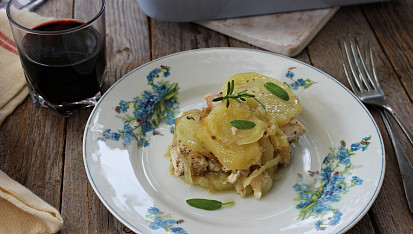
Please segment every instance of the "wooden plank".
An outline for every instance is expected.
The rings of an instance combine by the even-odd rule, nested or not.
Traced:
[[[407,98],[402,86],[399,81],[383,51],[381,50],[379,42],[377,42],[374,33],[365,19],[362,12],[359,7],[342,7],[336,14],[309,46],[308,49],[311,60],[314,65],[331,75],[344,84],[349,87],[340,62],[340,56],[337,42],[338,37],[349,34],[353,34],[362,35],[371,41],[373,48],[376,52],[376,60],[377,72],[381,79],[383,87],[386,93],[392,93],[391,100],[402,100]],[[379,127],[382,134],[386,150],[386,172],[382,188],[376,200],[365,219],[371,218],[371,221],[374,227],[384,233],[398,233],[411,231],[413,219],[408,210],[407,204],[405,200],[399,198],[404,198],[403,190],[397,165],[388,136],[378,113],[374,110],[370,109]],[[356,225],[364,225],[365,220]],[[360,230],[370,230],[365,227]],[[337,45],[337,46],[326,46],[328,45]],[[354,230],[358,230],[357,226]]]
[[[136,0],[115,1],[111,0],[107,1],[106,22],[107,28],[106,36],[107,44],[107,73],[104,82],[103,89],[105,90],[124,75],[139,66],[151,60],[149,34],[149,29],[147,16],[141,11],[136,1]]]
[[[62,194],[62,206],[61,213],[65,222],[61,233],[81,233],[85,232],[98,233],[126,233],[131,232],[113,216],[100,201],[90,185],[88,181],[84,167],[82,156],[82,140],[85,125],[91,110],[89,109],[80,111],[68,119],[67,129],[65,167],[64,168],[64,184]],[[107,72],[104,80],[103,89],[106,90],[117,80],[130,71],[140,65],[150,60],[149,41],[149,35],[147,23],[147,18],[140,10],[135,0],[127,0],[123,1],[109,0],[107,3],[106,13],[107,59]],[[88,8],[83,4],[77,5],[76,9],[80,11]]]
[[[372,28],[373,28],[381,46],[389,61],[385,68],[392,68],[398,79],[386,79],[391,75],[386,72],[382,73],[381,77],[384,81],[384,86],[391,86],[385,91],[386,95],[390,97],[388,101],[390,105],[400,116],[409,128],[413,130],[413,121],[412,121],[413,111],[413,40],[411,39],[413,34],[413,1],[398,0],[397,1],[365,6],[362,8]],[[398,126],[393,124],[402,141],[404,148],[409,150],[408,154],[413,161],[413,155],[411,146],[405,138]]]
[[[216,32],[195,24],[193,23],[181,23],[158,21],[151,18],[151,41],[152,59],[154,59],[177,52],[201,48],[229,46],[227,37]]]
[[[64,138],[65,130],[65,119],[55,112],[44,108],[34,107],[30,98],[27,98],[3,123],[0,128],[0,169],[7,174],[13,179],[17,181],[54,207],[60,209],[60,193],[62,178]]]
[[[387,2],[379,4],[365,5],[363,9],[383,48],[394,69],[408,94],[410,98],[410,105],[413,100],[413,40],[411,39],[413,35],[413,29],[412,25],[413,21],[413,1],[403,0],[399,0],[397,1]],[[410,120],[410,128],[413,128],[413,124]],[[410,117],[412,116],[410,112]]]
[[[385,81],[384,86],[388,87],[385,91],[386,95],[390,97],[389,103],[407,124],[410,129],[413,129],[413,124],[412,120],[413,112],[413,56],[412,52],[413,44],[411,37],[413,34],[413,29],[412,25],[413,19],[413,1],[401,0],[371,5],[367,5],[362,8],[388,60],[384,67],[390,71],[381,74]],[[413,232],[413,218],[408,210],[403,188],[401,186],[401,179],[397,164],[390,164],[388,168],[386,176],[391,178],[389,182],[383,184],[383,188],[378,199],[386,200],[388,206],[378,206],[372,212],[374,216],[381,217],[376,220],[379,232],[390,233],[390,229],[395,233],[408,232]],[[393,127],[396,131],[408,156],[413,160],[413,148],[408,142],[396,123],[392,121]],[[385,218],[379,216],[389,213],[388,205],[394,208],[395,215],[392,217],[385,216]],[[389,147],[390,157],[387,161],[394,160],[393,148]],[[388,224],[393,220],[399,220],[400,217],[401,222],[396,222],[390,227]]]

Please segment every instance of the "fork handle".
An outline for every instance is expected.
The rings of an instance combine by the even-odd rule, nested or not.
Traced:
[[[384,105],[383,107],[391,114],[400,127],[401,128],[408,139],[411,145],[413,146],[413,134],[409,129],[405,123],[403,121],[392,108],[388,105]]]
[[[411,213],[413,213],[413,167],[401,145],[391,126],[386,114],[381,108],[380,110],[381,116],[388,132],[394,149],[398,164],[401,175],[401,177],[403,184],[409,208]]]

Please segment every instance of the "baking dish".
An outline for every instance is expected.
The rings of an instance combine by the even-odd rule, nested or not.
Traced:
[[[378,2],[384,0],[137,0],[137,1],[144,13],[153,18],[164,21],[187,22],[191,21],[208,20],[228,18],[266,14],[304,10],[325,8],[344,5],[352,5],[356,4]]]

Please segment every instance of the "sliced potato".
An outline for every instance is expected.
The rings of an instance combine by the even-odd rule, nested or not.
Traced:
[[[208,117],[209,125],[211,128],[211,133],[215,134],[218,137],[227,142],[231,141],[239,145],[249,144],[250,143],[257,142],[263,135],[268,126],[265,120],[256,115],[254,111],[250,109],[250,107],[244,104],[231,100],[231,104],[228,108],[223,104],[216,106],[212,111]],[[256,126],[250,129],[238,129],[232,126],[230,122],[234,120],[245,120],[249,121],[254,122]]]
[[[270,77],[254,73],[241,73],[233,76],[224,84],[222,94],[210,95],[206,97],[208,107],[201,110],[189,110],[176,120],[174,140],[177,144],[187,146],[179,152],[190,152],[192,157],[182,157],[185,169],[185,181],[189,184],[194,183],[206,188],[212,192],[235,189],[241,198],[253,194],[257,200],[270,190],[276,177],[275,173],[279,165],[286,165],[290,163],[291,155],[291,149],[288,139],[280,127],[284,126],[297,114],[301,112],[301,104],[296,95],[283,83]],[[234,87],[233,94],[246,90],[246,93],[253,94],[258,101],[253,98],[245,97],[245,101],[230,99],[227,107],[226,99],[213,103],[212,100],[216,97],[224,98],[227,93],[227,83],[234,80]],[[192,175],[192,170],[190,166],[195,159],[193,153],[207,157],[207,162],[216,162],[216,167],[208,165],[209,170],[201,174]],[[270,92],[265,86],[268,81],[282,88],[288,95],[287,101]],[[234,120],[243,120],[255,123],[253,128],[244,129],[240,126],[235,127],[230,123]],[[246,124],[239,121],[238,124]],[[262,102],[265,108],[261,107]]]
[[[203,187],[207,189],[212,193],[219,191],[231,190],[234,189],[234,185],[226,181],[226,179],[228,175],[222,172],[220,173],[213,173],[209,172],[202,176],[194,176],[194,182]]]
[[[203,144],[198,138],[196,132],[199,125],[199,119],[202,111],[195,109],[184,112],[176,121],[175,130],[175,136],[187,147],[192,150],[201,152],[202,153],[208,153],[209,151],[205,148]]]
[[[256,73],[253,72],[249,73],[240,73],[235,75],[230,78],[224,83],[223,88],[224,95],[227,91],[227,82],[234,80],[234,93],[240,92],[247,89],[247,93],[253,94],[265,107],[268,114],[277,122],[279,126],[283,126],[288,123],[291,118],[296,115],[300,113],[302,109],[301,104],[298,98],[292,91],[289,87],[278,80]],[[264,83],[270,82],[275,84],[279,86],[287,92],[289,96],[288,102],[280,98],[273,94],[264,87]],[[252,98],[248,98],[246,102],[249,106],[254,107],[258,107],[260,104]]]
[[[258,141],[263,135],[265,130],[267,129],[267,123],[256,116],[250,111],[248,106],[242,103],[232,101],[228,108],[222,102],[214,108],[208,116],[200,120],[200,124],[197,131],[197,135],[207,149],[211,151],[223,165],[229,169],[246,169],[255,163],[258,163],[261,157],[261,148]],[[235,129],[228,123],[234,120],[241,120],[253,121],[256,125],[254,128],[245,130],[239,129]]]

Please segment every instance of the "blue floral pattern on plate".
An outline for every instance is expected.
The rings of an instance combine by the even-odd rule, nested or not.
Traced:
[[[357,150],[366,151],[370,143],[371,136],[363,138],[360,142],[353,143],[349,149],[343,140],[338,148],[330,148],[331,151],[324,159],[321,171],[309,171],[309,176],[314,180],[310,183],[304,182],[303,174],[298,174],[297,178],[297,182],[293,187],[298,196],[294,199],[297,203],[296,208],[300,211],[297,220],[303,220],[311,217],[319,219],[315,224],[316,229],[320,230],[324,230],[330,226],[336,225],[340,222],[342,215],[341,211],[337,208],[333,208],[332,203],[340,202],[342,194],[346,194],[353,186],[363,185],[363,180],[357,176],[347,177],[351,174],[352,169],[358,167],[351,162],[351,157],[355,156]],[[325,218],[326,214],[330,217]]]
[[[145,218],[147,222],[150,229],[155,230],[162,229],[167,232],[169,232],[181,234],[187,234],[187,232],[181,227],[177,227],[173,226],[184,222],[183,218],[178,220],[172,218],[171,214],[168,213],[166,214],[155,207],[152,207],[147,210],[147,215],[145,215]]]
[[[293,71],[297,68],[295,67],[290,67],[285,75],[285,77],[291,80],[293,82],[288,83],[286,82],[290,89],[294,90],[298,90],[300,88],[306,89],[313,85],[317,83],[308,78],[307,79],[299,78],[297,79],[293,78],[297,75]]]
[[[177,83],[172,83],[164,79],[170,77],[170,67],[162,65],[158,68],[153,69],[147,76],[147,83],[151,88],[151,90],[145,90],[141,95],[136,97],[129,101],[120,100],[119,105],[114,108],[115,112],[117,113],[116,117],[122,120],[123,124],[123,129],[113,131],[110,129],[105,129],[102,134],[98,139],[103,141],[110,140],[117,141],[122,140],[123,145],[127,146],[131,144],[132,140],[136,140],[138,147],[144,147],[149,146],[149,142],[147,134],[151,132],[153,136],[162,134],[156,130],[161,122],[165,122],[167,125],[171,125],[170,129],[173,133],[173,125],[174,126],[179,105],[177,97],[178,95],[179,87]],[[165,78],[156,82],[155,80],[162,78]]]

